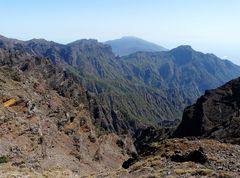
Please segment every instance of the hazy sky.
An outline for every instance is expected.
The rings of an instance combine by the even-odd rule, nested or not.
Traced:
[[[33,38],[43,38],[62,43],[67,43],[78,39],[87,38],[94,38],[103,41],[111,39],[119,38],[123,36],[136,36],[159,44],[170,49],[182,44],[186,44],[190,45],[197,50],[214,53],[220,57],[227,57],[240,65],[240,0],[0,0],[0,15],[1,19],[0,28],[0,34],[8,37],[26,40]]]

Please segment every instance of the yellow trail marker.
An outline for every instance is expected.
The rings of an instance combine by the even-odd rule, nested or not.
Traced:
[[[16,99],[14,98],[12,98],[3,103],[4,107],[8,107],[15,103],[16,101]]]

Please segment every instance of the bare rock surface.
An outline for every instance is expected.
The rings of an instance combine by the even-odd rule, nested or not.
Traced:
[[[127,169],[122,168],[116,171],[111,172],[99,175],[97,177],[110,177],[129,178],[127,177],[136,178],[142,177],[147,178],[157,178],[161,177],[166,178],[210,178],[236,178],[240,177],[240,164],[239,160],[240,154],[240,145],[235,145],[223,143],[214,140],[210,140],[202,139],[204,140],[192,139],[193,140],[185,139],[167,139],[161,142],[152,144],[151,147],[153,147],[155,151],[151,154],[147,156],[144,156],[133,164]],[[176,155],[180,155],[185,158],[180,161],[171,159]],[[203,157],[205,161],[202,161]],[[193,156],[197,153],[197,155]]]
[[[135,151],[132,141],[127,135],[117,135],[113,133],[104,133],[93,124],[94,120],[90,111],[89,105],[94,99],[90,97],[81,85],[80,81],[70,73],[59,66],[53,66],[49,60],[33,56],[29,54],[16,51],[10,51],[1,49],[0,52],[0,175],[6,177],[12,175],[19,175],[25,177],[31,177],[34,175],[57,175],[61,173],[61,177],[71,177],[71,175],[83,176],[117,169],[121,167],[123,161],[127,160],[131,154]],[[117,143],[120,139],[125,144],[121,147]]]
[[[210,138],[223,141],[225,142],[239,144],[240,142],[240,129],[239,131],[240,123],[240,78],[238,78],[233,80],[218,88],[212,90],[206,91],[204,95],[199,98],[195,104],[186,108],[183,114],[182,122],[180,124],[174,134],[174,136],[178,137],[182,137],[195,136],[203,138]]]

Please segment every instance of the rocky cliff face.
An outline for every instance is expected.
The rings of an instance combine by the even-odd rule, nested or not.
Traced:
[[[143,82],[147,85],[156,88],[167,91],[168,99],[170,101],[174,104],[174,106],[182,109],[191,104],[208,89],[212,89],[218,87],[222,85],[228,81],[237,77],[240,75],[239,66],[235,65],[229,61],[220,59],[212,54],[205,54],[194,50],[189,46],[180,46],[176,48],[166,52],[157,52],[153,53],[145,52],[141,52],[130,55],[123,58],[126,64],[125,74],[131,76],[135,76],[139,80]]]
[[[90,97],[81,84],[78,78],[60,66],[52,65],[50,61],[40,57],[36,57],[28,53],[12,50],[12,51],[1,49],[0,52],[0,147],[0,164],[2,163],[10,169],[18,169],[17,167],[28,169],[41,170],[68,170],[79,175],[87,175],[105,170],[109,170],[119,168],[124,160],[128,159],[135,150],[130,137],[126,136],[121,136],[111,133],[103,133],[99,128],[95,126],[96,119],[93,115],[91,110],[95,108],[90,104],[98,101]],[[7,172],[1,172],[2,176]]]
[[[240,67],[228,61],[222,60],[211,54],[205,54],[195,51],[189,46],[181,46],[173,50],[162,52],[139,52],[120,58],[115,56],[112,51],[110,46],[100,43],[95,40],[81,40],[65,45],[47,41],[42,39],[35,39],[28,41],[21,41],[0,37],[1,44],[0,47],[5,48],[28,52],[33,55],[49,58],[53,64],[61,65],[76,76],[80,78],[82,84],[88,92],[88,94],[95,97],[97,101],[92,109],[96,123],[106,130],[121,133],[128,131],[133,132],[140,127],[140,122],[143,125],[150,125],[164,127],[170,127],[175,126],[179,123],[183,109],[188,105],[192,104],[206,89],[214,88],[240,75]]]
[[[15,49],[21,51],[26,51],[31,54],[49,58],[53,64],[58,64],[63,66],[79,77],[82,83],[89,93],[90,94],[97,98],[98,102],[95,117],[96,115],[98,121],[102,127],[108,130],[122,133],[127,131],[131,132],[140,127],[139,121],[143,123],[143,125],[158,125],[162,121],[170,120],[169,123],[176,124],[175,118],[178,118],[180,111],[172,106],[166,97],[166,91],[157,91],[137,81],[138,80],[132,81],[128,80],[121,69],[122,67],[115,57],[110,46],[99,43],[95,40],[81,40],[65,45],[58,44],[44,40],[31,40],[26,42],[4,38],[2,41],[2,48]]]
[[[204,95],[200,97],[194,105],[190,106],[185,109],[181,123],[175,132],[175,136],[183,137],[186,136],[195,136],[211,138],[233,143],[240,143],[240,134],[239,130],[240,122],[240,78],[237,78],[216,89],[206,91]]]

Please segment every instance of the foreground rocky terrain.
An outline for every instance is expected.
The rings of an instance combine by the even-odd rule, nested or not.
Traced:
[[[196,139],[192,140],[186,139],[168,139],[161,142],[155,143],[149,147],[148,154],[143,156],[144,157],[135,162],[127,169],[121,169],[117,171],[109,173],[101,174],[102,177],[131,177],[136,178],[140,177],[153,178],[165,177],[171,178],[198,177],[231,178],[240,176],[240,164],[239,160],[240,152],[240,145],[235,145],[227,144],[212,140],[200,140]]]
[[[220,178],[236,178],[240,176],[240,164],[239,160],[240,154],[240,146],[222,143],[213,140],[183,139],[168,139],[161,142],[155,143],[150,146],[146,155],[142,155],[138,160],[134,160],[131,165],[126,164],[128,168],[121,168],[113,170],[89,174],[88,176],[81,176],[69,170],[65,169],[57,168],[49,170],[45,170],[38,172],[26,168],[22,169],[4,164],[0,170],[0,174],[4,176],[11,175],[20,175],[23,177],[51,177],[55,176],[62,177],[95,177],[102,178],[106,177],[133,178],[137,178],[141,177],[146,178],[158,178],[162,177],[171,178],[187,178],[191,177]]]
[[[13,170],[15,171],[34,170],[35,172],[52,170],[65,170],[78,175],[87,175],[100,172],[113,170],[121,167],[123,161],[129,158],[135,151],[133,144],[129,137],[125,135],[117,135],[113,133],[105,133],[99,128],[95,127],[90,105],[96,101],[90,97],[81,85],[77,78],[67,71],[58,66],[53,66],[49,60],[43,58],[35,57],[27,53],[16,51],[0,50],[0,152],[0,162],[1,166],[0,173],[1,176],[6,175]]]

